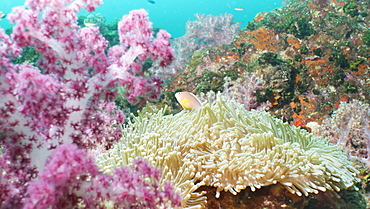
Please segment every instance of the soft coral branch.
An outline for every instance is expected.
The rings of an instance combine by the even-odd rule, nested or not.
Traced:
[[[113,175],[100,174],[92,158],[88,156],[84,150],[78,149],[75,145],[69,144],[65,144],[58,147],[51,156],[44,171],[39,176],[39,181],[32,182],[28,188],[28,192],[31,196],[25,200],[25,209],[31,209],[36,208],[40,209],[47,208],[72,208],[78,206],[86,208],[106,208],[105,204],[109,202],[115,206],[114,208],[157,208],[161,206],[173,207],[180,206],[181,203],[179,194],[174,193],[174,188],[167,182],[163,185],[160,184],[161,171],[149,165],[148,162],[141,160],[136,160],[134,165],[125,167],[121,167],[114,170]]]
[[[35,178],[37,172],[42,171],[46,161],[52,150],[66,143],[73,143],[80,148],[91,149],[98,143],[109,147],[112,142],[120,138],[121,133],[116,125],[124,121],[124,114],[115,108],[113,101],[117,94],[115,87],[120,85],[125,87],[129,101],[134,101],[137,97],[144,96],[151,98],[157,96],[162,82],[153,82],[154,78],[143,78],[141,65],[147,59],[159,60],[159,65],[165,65],[171,62],[173,54],[168,42],[169,34],[164,31],[158,33],[157,38],[153,38],[152,29],[145,10],[137,10],[125,15],[119,24],[119,33],[121,44],[108,49],[107,41],[100,35],[97,27],[90,27],[80,28],[77,24],[77,13],[82,7],[91,12],[102,2],[98,0],[27,0],[24,6],[14,8],[9,17],[15,24],[11,36],[6,35],[4,30],[0,29],[0,142],[3,153],[1,157],[0,166],[2,173],[0,184],[0,189],[10,192],[0,196],[1,204],[19,207],[24,203],[24,199],[27,195],[28,182]],[[35,65],[28,63],[14,64],[13,60],[21,55],[22,48],[27,46],[34,47],[40,55],[39,59]]]

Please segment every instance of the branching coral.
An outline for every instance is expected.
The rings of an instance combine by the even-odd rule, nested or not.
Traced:
[[[244,105],[245,109],[250,110],[255,108],[258,109],[266,109],[270,105],[267,103],[265,103],[258,107],[257,108],[258,103],[257,98],[255,95],[256,91],[261,90],[262,88],[262,78],[253,73],[249,74],[248,74],[243,78],[238,78],[237,80],[233,81],[228,77],[225,78],[224,90],[222,93],[224,96],[226,100],[231,99],[239,103]]]
[[[163,169],[163,180],[171,180],[182,194],[182,207],[203,207],[207,199],[202,192],[193,192],[202,185],[217,187],[216,198],[224,190],[236,194],[249,186],[253,192],[261,187],[279,183],[292,193],[299,196],[328,191],[338,192],[342,189],[352,187],[358,180],[355,169],[350,165],[341,149],[313,136],[304,130],[294,127],[272,117],[268,113],[260,111],[247,111],[242,105],[232,101],[225,102],[219,94],[214,102],[207,102],[200,111],[183,111],[177,114],[164,116],[164,110],[157,112],[149,111],[141,113],[123,128],[123,138],[108,153],[104,153],[97,157],[97,163],[103,171],[109,173],[116,167],[131,164],[134,158],[141,157],[148,160],[154,165]]]
[[[115,175],[102,174],[98,172],[98,168],[94,163],[93,158],[89,157],[84,150],[78,149],[76,145],[70,144],[64,144],[57,147],[51,156],[48,160],[45,170],[39,174],[39,181],[35,181],[31,182],[27,190],[29,195],[25,200],[24,209],[68,208],[127,208],[177,208],[180,204],[180,195],[175,193],[172,185],[168,182],[159,182],[161,174],[160,170],[148,164],[148,162],[143,160],[135,160],[133,164],[129,166],[120,167],[111,172]],[[3,203],[2,208],[16,208]]]
[[[223,14],[219,16],[208,15],[200,14],[195,14],[196,20],[194,21],[188,21],[186,24],[186,34],[179,38],[175,38],[172,42],[172,46],[175,51],[175,57],[171,65],[165,68],[152,67],[151,71],[152,71],[161,78],[168,79],[174,76],[185,69],[193,53],[197,50],[202,50],[224,44],[229,44],[239,29],[239,25],[233,23],[233,15],[229,14]]]
[[[342,147],[350,155],[358,157],[363,160],[370,165],[370,130],[370,108],[369,104],[364,103],[357,100],[354,100],[348,103],[342,102],[337,110],[333,114],[330,118],[324,120],[322,125],[312,129],[312,132],[316,135],[328,138],[329,141]]]
[[[142,66],[149,58],[161,66],[168,65],[172,60],[173,54],[169,44],[170,35],[163,30],[159,31],[154,39],[150,22],[146,10],[135,10],[124,16],[118,23],[119,44],[108,48],[108,42],[100,35],[97,27],[86,27],[82,28],[77,25],[77,14],[82,8],[91,13],[103,1],[97,0],[47,0],[27,0],[24,6],[15,7],[8,17],[14,25],[10,36],[0,27],[0,200],[0,208],[27,208],[25,197],[39,198],[31,208],[42,208],[37,205],[37,201],[47,201],[49,208],[74,208],[75,198],[81,194],[73,194],[76,190],[60,189],[58,178],[50,178],[54,175],[62,175],[78,185],[82,178],[76,178],[84,172],[85,160],[76,161],[70,169],[66,166],[59,166],[63,169],[49,169],[50,164],[45,164],[54,149],[59,150],[59,146],[72,143],[79,148],[87,150],[76,153],[70,148],[65,149],[65,155],[55,155],[55,162],[66,161],[66,156],[74,154],[78,155],[96,147],[96,145],[107,147],[120,138],[120,130],[116,125],[124,121],[123,112],[117,109],[113,101],[117,95],[116,86],[122,86],[126,89],[125,98],[130,102],[138,102],[140,97],[150,98],[152,96],[157,97],[162,84],[157,78],[144,75]],[[57,201],[48,201],[44,194],[48,190],[51,197],[64,197],[63,201],[68,207],[59,206]],[[34,50],[32,59],[20,57],[23,47]],[[39,196],[27,187],[36,184],[32,182],[38,182],[35,187],[41,191]],[[42,182],[54,185],[56,189],[47,190],[53,186],[48,186]],[[111,184],[115,190],[122,185]],[[74,174],[69,175],[71,169]],[[27,60],[35,62],[30,64]],[[53,207],[52,202],[57,203]]]

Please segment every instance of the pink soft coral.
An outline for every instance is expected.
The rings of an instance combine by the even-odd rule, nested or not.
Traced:
[[[180,206],[181,202],[179,194],[174,193],[174,188],[167,182],[162,186],[159,181],[161,175],[161,171],[149,165],[146,161],[140,160],[136,160],[134,165],[126,167],[117,168],[112,175],[100,174],[92,158],[88,156],[84,150],[78,149],[75,145],[69,144],[65,144],[58,147],[54,152],[49,160],[45,169],[39,176],[39,181],[32,182],[28,188],[29,197],[25,201],[25,209],[31,209],[36,208],[40,209],[47,208],[72,208],[78,206],[82,206],[86,208],[104,208],[107,202],[111,201],[116,208],[156,208],[160,206],[169,206],[173,207]]]
[[[115,89],[117,85],[124,86],[129,101],[134,101],[140,96],[153,98],[158,96],[162,83],[158,79],[144,77],[141,66],[146,59],[150,58],[160,65],[166,65],[171,62],[173,54],[169,44],[169,34],[161,30],[154,39],[146,10],[137,10],[125,15],[119,24],[120,45],[107,49],[108,43],[99,32],[97,27],[80,28],[77,24],[77,13],[82,7],[91,12],[103,1],[99,0],[27,0],[24,6],[14,8],[12,13],[7,16],[15,23],[12,34],[9,36],[0,28],[0,149],[1,153],[0,166],[2,173],[0,181],[0,207],[21,207],[30,190],[38,190],[34,195],[50,192],[58,192],[56,178],[46,181],[44,174],[40,175],[40,183],[31,183],[32,187],[28,188],[29,182],[36,177],[38,172],[58,174],[58,170],[49,168],[55,158],[62,160],[76,152],[72,148],[64,150],[64,154],[55,155],[46,168],[44,166],[53,149],[57,148],[59,154],[64,143],[77,145],[79,149],[93,149],[97,143],[107,147],[120,138],[120,131],[117,125],[125,120],[123,113],[115,108],[113,101],[117,94]],[[34,48],[40,56],[36,63],[26,63],[15,64],[15,58],[20,56],[23,48],[28,46]],[[73,167],[74,173],[61,172],[72,181],[85,170],[95,170],[86,166],[90,163],[73,159],[75,164],[66,166]],[[57,200],[53,199],[39,199],[48,203]]]

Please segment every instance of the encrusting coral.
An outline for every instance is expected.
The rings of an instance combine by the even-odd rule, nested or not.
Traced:
[[[97,163],[103,172],[110,173],[116,167],[132,164],[133,160],[139,157],[146,159],[154,165],[163,170],[163,180],[170,180],[182,195],[182,208],[201,208],[205,206],[207,200],[204,192],[193,192],[202,186],[217,187],[216,197],[220,196],[220,191],[228,191],[235,195],[248,187],[253,191],[262,187],[279,183],[289,191],[299,196],[328,191],[336,194],[342,189],[352,187],[357,189],[355,185],[359,180],[356,176],[357,171],[352,166],[341,149],[329,143],[325,140],[317,138],[304,130],[292,126],[272,117],[268,113],[260,111],[247,111],[242,105],[232,101],[224,101],[221,95],[217,95],[216,101],[204,103],[202,108],[198,111],[190,111],[186,110],[174,115],[164,115],[165,110],[155,111],[149,108],[143,111],[123,128],[123,137],[112,149],[97,156]]]

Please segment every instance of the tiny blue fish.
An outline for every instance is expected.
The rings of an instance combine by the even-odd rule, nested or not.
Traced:
[[[6,13],[5,15],[1,10],[0,12],[0,21],[6,17]]]
[[[151,4],[155,4],[155,1],[153,0],[149,0],[147,1]]]

